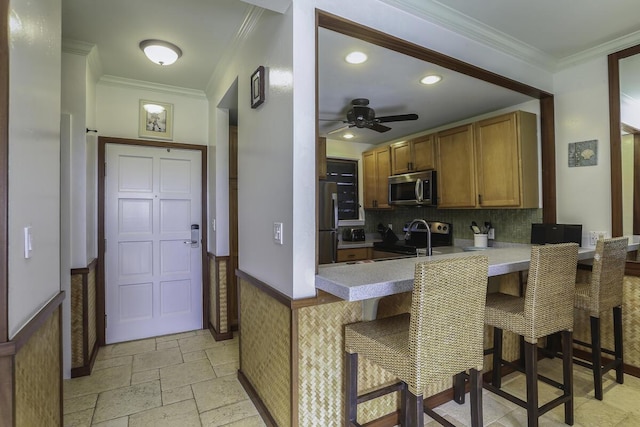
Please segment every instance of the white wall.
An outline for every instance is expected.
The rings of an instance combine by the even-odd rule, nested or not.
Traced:
[[[12,2],[10,7],[13,18],[9,44],[10,81],[9,96],[9,208],[8,276],[9,290],[8,312],[9,334],[11,338],[60,291],[60,168],[59,164],[60,152],[61,30],[61,0],[36,0],[28,2]],[[31,259],[24,259],[23,230],[25,226],[32,226],[33,250]]]
[[[561,223],[583,224],[583,236],[590,231],[605,231],[611,235],[611,196],[608,91],[608,79],[607,58],[603,57],[560,71],[554,77],[555,111],[557,214],[557,221]],[[568,143],[598,139],[598,164],[594,166],[568,168]]]
[[[293,224],[293,181],[299,178],[294,171],[293,157],[296,149],[292,132],[293,125],[292,74],[292,11],[288,10],[285,15],[264,11],[261,16],[254,10],[260,18],[250,36],[235,49],[236,55],[225,62],[225,70],[219,70],[212,80],[207,94],[210,101],[211,119],[210,129],[211,143],[216,154],[216,186],[222,192],[228,171],[224,165],[228,160],[228,137],[225,130],[228,126],[228,118],[224,111],[216,111],[227,92],[238,78],[238,140],[239,268],[289,296],[294,295],[292,269],[294,246],[299,237],[293,238],[293,230],[304,230]],[[266,67],[266,102],[256,109],[250,109],[250,75],[261,65]],[[284,226],[284,245],[278,245],[272,241],[273,222],[282,222]],[[216,194],[216,216],[223,210],[227,201],[220,194]],[[311,230],[312,234],[310,244],[313,248],[311,252],[303,255],[315,259],[315,231]],[[226,226],[218,215],[218,231]],[[224,252],[224,244],[220,243],[215,253]],[[315,199],[315,185],[310,195]],[[316,267],[312,262],[310,276]],[[305,173],[314,174],[313,168]]]
[[[101,136],[116,137],[138,139],[139,100],[142,99],[173,104],[173,142],[206,145],[208,140],[207,129],[208,105],[204,92],[166,86],[154,85],[143,82],[119,79],[110,79],[106,76],[100,79],[97,85],[96,96],[96,126]]]
[[[63,198],[71,203],[70,214],[71,226],[71,268],[85,268],[90,260],[87,257],[87,179],[86,125],[87,95],[86,84],[77,84],[81,82],[86,82],[87,76],[87,55],[62,52],[62,85],[61,106],[62,112],[71,116],[71,125],[70,134],[71,138],[70,153],[70,163],[62,165],[71,169],[69,195],[63,193]]]

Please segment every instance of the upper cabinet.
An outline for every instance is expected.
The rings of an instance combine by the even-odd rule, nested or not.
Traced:
[[[438,208],[462,208],[475,207],[476,198],[474,136],[473,124],[469,124],[439,132],[436,137],[437,164]]]
[[[363,165],[363,176],[364,188],[363,196],[365,209],[387,209],[391,208],[388,202],[388,178],[390,174],[391,167],[389,146],[383,146],[362,153]]]
[[[396,143],[390,145],[391,155],[391,174],[394,175],[412,172],[428,170],[435,168],[435,162],[433,148],[434,135],[425,135],[409,140]]]
[[[478,207],[495,208],[502,207],[525,208],[538,208],[538,181],[537,127],[535,114],[517,111],[438,133],[436,139],[439,203],[439,208],[473,208]]]

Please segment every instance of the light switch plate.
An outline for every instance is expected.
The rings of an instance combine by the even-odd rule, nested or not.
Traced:
[[[275,242],[276,243],[282,245],[283,243],[283,223],[279,222],[274,222],[273,225],[273,238]]]

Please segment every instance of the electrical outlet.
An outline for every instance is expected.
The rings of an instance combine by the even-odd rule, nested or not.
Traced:
[[[606,237],[606,232],[602,231],[590,231],[589,234],[589,246],[591,246],[595,247],[599,239],[605,239]]]
[[[273,238],[275,242],[276,243],[282,245],[283,243],[283,223],[279,222],[274,222],[273,225]]]
[[[389,229],[392,229],[393,225],[392,223],[389,223],[388,226]]]
[[[495,238],[495,230],[494,228],[490,228],[488,231],[488,239],[490,240],[494,240]]]

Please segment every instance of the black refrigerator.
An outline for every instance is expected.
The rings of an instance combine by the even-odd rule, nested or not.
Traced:
[[[337,184],[334,182],[324,181],[320,181],[319,188],[318,217],[318,232],[319,248],[319,264],[333,263],[337,261],[338,229],[338,205]]]

